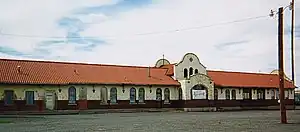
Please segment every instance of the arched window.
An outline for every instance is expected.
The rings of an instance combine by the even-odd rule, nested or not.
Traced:
[[[260,100],[265,98],[265,90],[263,89],[257,89],[257,99]]]
[[[236,100],[236,90],[232,90],[231,92],[231,96],[232,100]]]
[[[178,96],[179,100],[182,100],[182,89],[180,87],[178,90]]]
[[[195,69],[195,74],[198,74],[198,69]]]
[[[185,67],[184,72],[184,78],[187,78],[188,74],[188,71]]]
[[[215,87],[214,92],[214,100],[218,100],[218,91]]]
[[[189,76],[193,75],[193,68],[191,66],[189,69]]]
[[[131,88],[130,91],[130,103],[135,103],[136,101],[136,89],[135,88]]]
[[[115,88],[111,88],[110,91],[110,103],[114,104],[117,103],[117,89]]]
[[[157,101],[161,101],[162,99],[162,92],[161,88],[157,88],[156,91],[156,99]]]
[[[164,103],[170,103],[170,90],[167,88],[165,88],[164,93]]]
[[[230,100],[230,93],[229,89],[226,89],[225,92],[225,96],[226,100]]]
[[[145,97],[145,92],[144,88],[139,88],[139,96],[138,94],[139,99],[139,103],[144,103]]]
[[[271,94],[271,99],[275,99],[275,91],[276,90],[272,89]]]
[[[71,86],[68,90],[68,101],[69,99],[68,103],[71,104],[76,104],[76,88],[72,86],[72,88]]]
[[[277,88],[276,93],[276,99],[279,99],[279,90]]]

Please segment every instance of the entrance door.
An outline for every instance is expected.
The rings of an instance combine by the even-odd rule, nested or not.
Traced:
[[[46,91],[45,96],[46,105],[46,109],[51,110],[53,110],[55,105],[55,96],[54,92],[50,91]]]

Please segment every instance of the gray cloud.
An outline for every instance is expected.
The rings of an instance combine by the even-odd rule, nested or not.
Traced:
[[[219,50],[224,50],[233,46],[244,44],[251,42],[248,40],[242,40],[240,41],[232,41],[219,44],[215,45],[215,48]]]

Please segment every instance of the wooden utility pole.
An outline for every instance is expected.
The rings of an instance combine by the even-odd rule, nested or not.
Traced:
[[[281,119],[281,123],[287,123],[286,112],[284,97],[284,64],[283,41],[283,11],[283,7],[280,7],[278,13],[279,16],[278,21],[278,54],[279,72],[279,81],[280,101],[280,107]]]
[[[294,0],[292,0],[291,5],[290,4],[292,12],[291,25],[291,58],[292,74],[292,81],[295,86],[295,70],[294,63],[295,65],[294,58],[294,16],[295,10],[294,12],[294,7],[295,3],[294,5]]]

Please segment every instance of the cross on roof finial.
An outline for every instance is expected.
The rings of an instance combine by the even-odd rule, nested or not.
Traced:
[[[163,55],[163,66],[164,64],[164,53]]]

